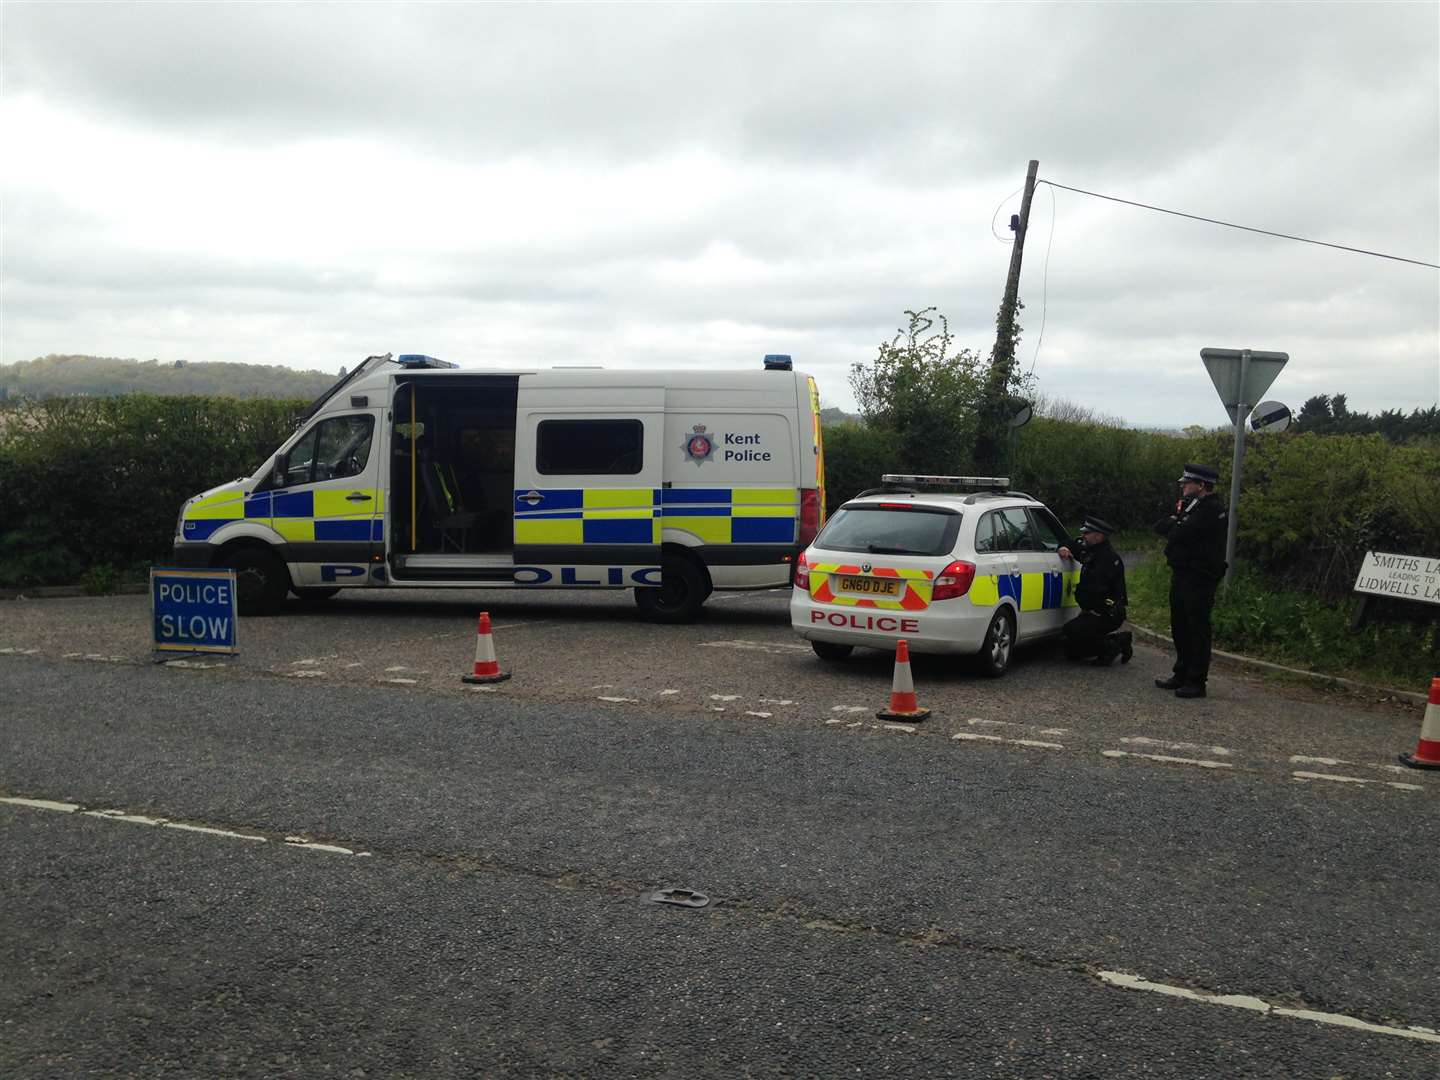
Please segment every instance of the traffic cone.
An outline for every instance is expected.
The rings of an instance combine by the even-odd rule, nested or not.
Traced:
[[[500,671],[493,642],[489,613],[482,611],[479,616],[476,643],[476,652],[473,673],[461,676],[465,683],[481,684],[496,683],[510,678],[510,673]]]
[[[901,639],[897,641],[895,666],[889,707],[876,712],[877,718],[886,720],[907,721],[921,721],[930,715],[930,710],[918,706],[910,669],[907,640]]]
[[[1432,679],[1429,695],[1415,754],[1401,754],[1398,759],[1407,766],[1424,769],[1440,769],[1440,677]]]

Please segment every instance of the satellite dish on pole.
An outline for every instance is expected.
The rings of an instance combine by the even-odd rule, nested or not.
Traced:
[[[1267,401],[1258,405],[1250,416],[1251,430],[1256,433],[1277,433],[1286,430],[1291,423],[1292,415],[1288,407],[1282,403],[1274,401]]]

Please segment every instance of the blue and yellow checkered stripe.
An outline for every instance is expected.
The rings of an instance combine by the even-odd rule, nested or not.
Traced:
[[[993,607],[1003,598],[1010,598],[1021,611],[1029,611],[1075,607],[1074,591],[1079,575],[1078,569],[1060,574],[1036,572],[1013,575],[976,575],[968,594],[975,606]]]
[[[664,489],[606,489],[536,489],[544,500],[534,508],[523,499],[531,489],[516,489],[514,508],[516,545],[599,544],[660,544],[666,529],[687,531],[703,544],[786,544],[795,542],[799,495],[794,488]]]
[[[182,527],[182,538],[191,541],[206,540],[223,526],[242,520],[265,520],[285,539],[292,542],[383,542],[383,519],[377,515],[383,512],[383,492],[378,489],[346,489],[291,492],[282,491],[253,494],[226,492],[196,501],[187,509]],[[371,501],[362,503],[351,502],[348,497],[357,491],[371,495]]]

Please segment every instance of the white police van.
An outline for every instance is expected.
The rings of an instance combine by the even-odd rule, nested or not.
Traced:
[[[665,622],[693,620],[712,589],[751,589],[788,585],[795,556],[824,524],[824,467],[818,396],[813,377],[793,371],[789,356],[773,355],[756,371],[616,371],[587,368],[473,372],[427,356],[372,356],[313,403],[300,418],[296,432],[252,475],[197,495],[182,506],[175,535],[174,565],[236,568],[241,612],[274,611],[290,590],[303,599],[325,599],[344,588],[633,588],[643,616]]]
[[[1008,478],[886,474],[883,487],[862,493],[839,508],[797,562],[790,608],[792,627],[824,661],[843,661],[857,645],[893,651],[902,637],[912,652],[972,655],[984,673],[998,677],[1009,667],[1015,643],[1060,635],[1066,622],[1080,611],[1073,594],[1081,571],[1075,560],[1060,557],[1057,549],[1072,544],[1059,520],[1038,499],[1008,489]]]

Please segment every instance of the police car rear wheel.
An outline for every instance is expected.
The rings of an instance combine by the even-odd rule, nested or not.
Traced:
[[[988,627],[981,650],[975,659],[982,674],[994,678],[1003,675],[1010,665],[1013,654],[1015,638],[1015,627],[1013,617],[1006,609],[995,613]]]
[[[709,584],[701,570],[686,557],[667,557],[662,560],[662,585],[658,587],[635,588],[635,599],[643,617],[649,621],[674,624],[694,621],[698,618],[704,601],[710,591]]]
[[[267,552],[254,548],[239,548],[222,557],[220,565],[236,570],[238,608],[241,615],[261,615],[276,612],[289,589],[288,575],[279,560]]]
[[[855,646],[822,641],[811,641],[812,649],[821,660],[828,662],[840,662],[846,660],[852,653]]]

